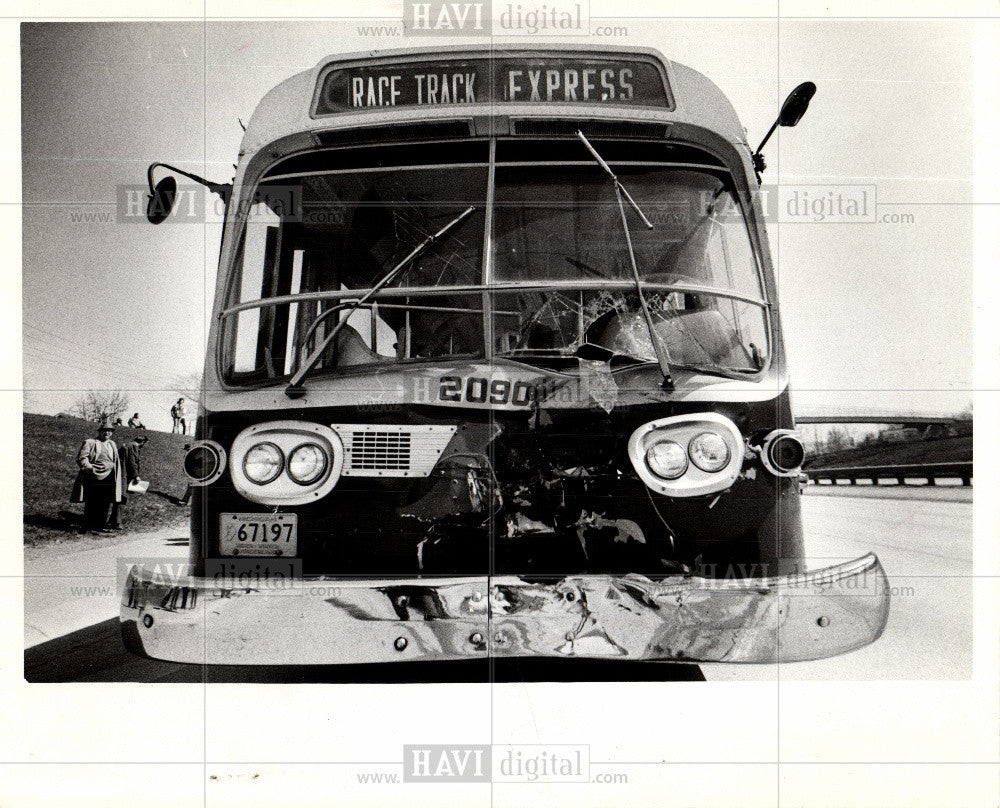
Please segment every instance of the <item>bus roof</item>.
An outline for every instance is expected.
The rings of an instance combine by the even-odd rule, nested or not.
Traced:
[[[512,117],[575,118],[644,121],[655,123],[682,123],[701,127],[717,134],[734,144],[746,144],[746,134],[729,100],[713,82],[697,71],[664,58],[657,50],[645,48],[548,45],[473,46],[376,51],[332,56],[321,60],[315,68],[296,74],[273,88],[260,102],[247,127],[240,152],[249,158],[263,147],[297,133],[440,120],[496,114],[499,108],[493,99],[476,98],[473,104],[406,105],[340,110],[336,114],[316,115],[321,80],[339,68],[353,67],[361,70],[412,63],[432,65],[437,59],[455,64],[475,62],[496,64],[498,60],[527,59],[537,65],[546,57],[562,64],[575,58],[581,62],[605,58],[624,65],[629,58],[657,66],[663,73],[669,102],[660,106],[586,102],[566,103],[530,103],[504,100],[501,114]]]

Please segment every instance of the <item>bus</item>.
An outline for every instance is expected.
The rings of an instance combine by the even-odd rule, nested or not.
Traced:
[[[875,554],[816,570],[807,566],[800,508],[801,440],[795,432],[775,279],[761,200],[762,145],[753,152],[731,103],[707,77],[646,48],[541,47],[435,48],[335,56],[279,84],[264,97],[246,126],[232,184],[216,183],[158,162],[150,166],[147,216],[154,225],[167,220],[178,193],[177,175],[203,184],[225,200],[225,219],[197,427],[183,466],[193,488],[189,567],[181,577],[144,564],[131,567],[121,600],[121,633],[127,649],[152,658],[199,664],[335,664],[528,656],[760,663],[812,660],[852,651],[879,638],[887,620],[890,588]],[[797,124],[815,90],[808,81],[788,95],[772,128]]]

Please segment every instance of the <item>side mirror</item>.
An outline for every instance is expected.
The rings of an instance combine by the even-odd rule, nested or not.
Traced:
[[[796,87],[787,97],[783,103],[778,118],[779,125],[783,127],[794,127],[801,119],[808,108],[810,102],[816,91],[816,85],[812,82],[804,82]]]
[[[766,168],[766,164],[762,150],[778,126],[787,127],[794,127],[801,119],[808,108],[809,104],[817,89],[813,82],[803,82],[791,91],[782,104],[778,117],[768,131],[752,156],[753,164],[759,184],[762,180],[761,175]]]
[[[153,224],[159,224],[166,220],[171,212],[176,198],[177,188],[176,180],[171,176],[167,176],[158,182],[149,195],[147,202],[146,214],[149,222]]]

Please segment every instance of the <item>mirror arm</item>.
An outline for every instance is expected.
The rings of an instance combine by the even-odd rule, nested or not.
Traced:
[[[766,167],[766,162],[762,150],[779,125],[780,121],[780,115],[772,125],[758,146],[752,156],[753,166],[757,177],[758,183],[762,182],[762,174]]]
[[[185,171],[168,164],[159,162],[154,162],[147,168],[147,179],[151,197],[154,193],[153,170],[159,166],[199,183],[210,189],[214,193],[220,196],[227,203],[232,190],[232,184],[217,184],[199,176]]]
[[[780,115],[772,125],[756,149],[754,155],[755,163],[758,156],[761,155],[762,150],[779,125],[780,119]]]

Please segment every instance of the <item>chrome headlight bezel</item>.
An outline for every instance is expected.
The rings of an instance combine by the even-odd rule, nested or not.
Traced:
[[[235,490],[248,500],[267,505],[297,505],[315,501],[329,493],[340,479],[344,461],[344,448],[341,440],[335,431],[326,425],[303,421],[288,420],[267,422],[251,426],[239,433],[230,449],[230,474]],[[244,462],[247,452],[260,443],[273,443],[281,453],[283,458],[281,471],[267,483],[256,483],[245,474]],[[307,444],[315,445],[326,455],[325,468],[313,481],[303,483],[294,479],[289,470],[289,460],[296,450]]]
[[[727,417],[713,412],[701,412],[664,418],[644,424],[633,432],[628,443],[628,456],[639,478],[651,489],[666,496],[682,498],[707,495],[728,489],[741,473],[746,450],[745,441],[737,426]],[[684,473],[675,479],[664,479],[651,470],[646,459],[647,453],[652,446],[662,441],[672,441],[684,448],[690,462]],[[724,466],[713,472],[706,471],[693,462],[690,449],[691,440],[706,432],[716,434],[725,442],[729,456]]]

